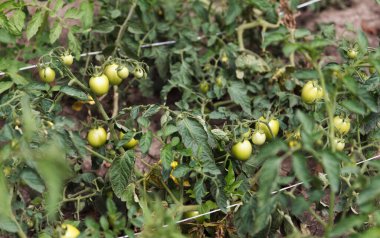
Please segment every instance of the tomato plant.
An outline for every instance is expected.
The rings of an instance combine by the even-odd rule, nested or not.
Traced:
[[[311,13],[298,10],[295,0],[267,1],[197,1],[164,0],[114,1],[3,1],[0,5],[0,212],[0,237],[9,237],[168,237],[377,237],[380,227],[378,200],[380,133],[380,50],[364,25],[362,30],[347,26],[353,37],[343,38],[331,24],[308,30],[302,20],[296,20],[296,16]]]

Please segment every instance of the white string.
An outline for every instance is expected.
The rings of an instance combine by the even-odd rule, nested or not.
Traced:
[[[199,214],[195,216],[183,219],[176,222],[176,224],[178,224],[192,220],[201,217],[211,214],[221,211],[221,210],[222,209],[218,208],[205,213]],[[272,192],[271,194],[275,194],[298,186],[303,184],[303,182],[300,182],[296,183]],[[356,165],[359,165],[363,163],[378,159],[380,159],[380,155],[378,155],[370,158],[356,163]],[[242,202],[238,202],[240,203],[233,204],[226,207],[228,209],[242,205]],[[120,236],[122,237],[117,237],[120,238],[129,238],[129,236]],[[138,235],[142,232],[138,232],[140,233],[136,233],[133,235]],[[166,227],[169,225],[165,225],[162,227]]]
[[[159,46],[172,45],[177,43],[177,41],[175,40],[168,40],[170,41],[159,42],[148,44],[144,44],[140,47],[142,48],[159,47]],[[308,6],[321,1],[322,0],[311,0],[309,1],[304,3],[297,6],[297,9],[300,9]],[[93,52],[83,53],[80,55],[81,57],[86,56],[88,56],[100,54],[103,52],[101,51],[95,51]],[[18,71],[22,71],[35,68],[38,66],[36,65],[31,65],[29,66],[28,66],[20,68],[19,69]],[[199,36],[198,35],[197,40],[200,40],[206,38],[206,36]],[[5,72],[1,72],[0,70],[0,76],[6,75],[5,74]],[[220,32],[216,34],[217,36],[223,34],[223,32]]]

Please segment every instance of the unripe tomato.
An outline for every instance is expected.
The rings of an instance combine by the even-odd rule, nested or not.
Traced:
[[[65,54],[61,56],[61,58],[64,64],[68,66],[71,66],[73,63],[73,59],[74,59],[72,55],[70,54]]]
[[[246,139],[250,137],[251,133],[251,129],[249,127],[248,129],[244,134],[243,132],[242,137]]]
[[[126,143],[122,146],[127,149],[131,149],[135,147],[135,146],[140,142],[134,138],[131,139]],[[124,134],[123,132],[120,132],[119,137],[121,139],[123,138]]]
[[[48,83],[50,83],[54,81],[55,77],[55,75],[56,75],[54,70],[53,69],[49,67],[44,67],[46,68],[42,68],[39,70],[39,74],[41,81]]]
[[[139,79],[143,77],[144,75],[144,70],[140,67],[136,67],[133,72],[133,73],[135,77],[135,78]]]
[[[339,151],[343,151],[345,146],[345,140],[343,139],[335,138],[334,142],[336,150]]]
[[[122,77],[121,79],[118,75],[118,67],[120,67],[116,64],[112,63],[112,64],[107,65],[104,70],[104,74],[106,75],[108,79],[110,84],[113,85],[119,85],[122,81]]]
[[[190,218],[196,216],[200,214],[199,211],[188,211],[183,214],[185,218]],[[193,219],[199,223],[203,223],[205,220],[204,216],[200,217]]]
[[[358,51],[356,49],[352,48],[353,49],[349,49],[347,52],[347,55],[349,59],[356,59],[358,54]]]
[[[122,79],[126,79],[129,75],[129,71],[127,67],[123,66],[121,66],[121,67],[117,72],[118,76]]]
[[[218,76],[215,80],[216,85],[219,87],[223,87],[223,80],[222,76]]]
[[[318,92],[318,87],[314,85],[314,82],[312,81],[308,81],[303,87],[302,89],[301,96],[302,101],[308,104],[311,104],[315,102],[322,94],[323,97],[323,94],[319,93]]]
[[[209,83],[207,81],[203,81],[199,84],[199,88],[202,93],[206,94],[209,90]]]
[[[293,139],[288,142],[289,147],[294,149],[295,148],[300,147],[300,142],[297,140]]]
[[[178,162],[177,161],[173,161],[172,163],[171,161],[171,167],[173,170],[178,166]]]
[[[4,167],[3,172],[3,173],[5,177],[9,177],[11,175],[12,169],[11,167],[8,166]]]
[[[370,74],[374,74],[376,72],[376,68],[374,67],[370,67],[369,70]]]
[[[106,130],[102,127],[97,127],[99,128],[94,128],[88,131],[87,139],[90,145],[96,148],[99,147],[100,147],[106,143],[107,139],[107,135]]]
[[[268,139],[272,139],[272,135],[275,137],[277,136],[280,128],[280,125],[278,120],[274,118],[272,119],[268,122],[264,117],[260,117],[256,128],[257,128],[263,131]],[[267,122],[269,126],[269,129],[268,126],[264,123],[260,122],[260,121]],[[272,134],[271,135],[270,130],[272,133]]]
[[[264,132],[259,130],[257,130],[253,132],[251,139],[253,144],[257,145],[261,145],[265,143],[266,139],[266,136]]]
[[[61,227],[64,232],[62,236],[60,237],[63,238],[76,238],[80,235],[80,231],[74,226],[70,224],[62,224]]]
[[[231,151],[233,157],[238,160],[245,161],[249,159],[252,153],[252,146],[249,141],[245,139],[241,142],[239,142],[233,145]]]
[[[106,75],[103,74],[99,76],[94,76],[90,78],[89,84],[91,91],[95,93],[97,96],[101,96],[107,93],[109,89],[109,81]]]
[[[335,116],[333,120],[334,126],[337,130],[339,133],[343,135],[348,133],[350,129],[350,122],[348,118],[344,119],[339,116]]]
[[[228,57],[224,52],[221,58],[221,62],[224,64],[228,63],[229,58]]]
[[[324,95],[324,91],[323,91],[322,87],[318,86],[317,89],[318,90],[317,93],[317,100],[319,100],[323,99]]]

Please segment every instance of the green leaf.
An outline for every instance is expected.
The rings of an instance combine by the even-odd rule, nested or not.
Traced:
[[[357,82],[356,81],[353,77],[346,75],[343,79],[344,84],[349,91],[355,95],[357,94],[358,86]]]
[[[133,181],[135,176],[134,173],[134,168],[135,160],[133,151],[127,151],[123,156],[118,159],[114,160],[110,169],[108,173],[109,175],[111,185],[114,192],[117,197],[122,199],[123,195],[126,190],[128,185]]]
[[[196,200],[198,204],[200,204],[202,203],[202,199],[203,197],[206,193],[206,189],[204,185],[204,181],[203,179],[199,179],[195,184],[194,187],[194,191]]]
[[[358,44],[361,52],[363,53],[367,52],[368,42],[368,40],[365,34],[362,30],[359,30],[358,35]]]
[[[64,18],[78,19],[81,18],[81,13],[79,9],[77,8],[69,8],[66,12],[64,16]]]
[[[192,119],[188,118],[183,118],[185,119],[180,120],[177,122],[177,126],[183,142],[186,147],[191,149],[194,155],[198,155],[201,150],[202,150],[203,154],[210,159],[212,159],[212,153],[210,147],[209,147],[207,142],[208,138],[208,136],[203,127],[197,120]]]
[[[237,81],[232,81],[230,85],[228,87],[228,92],[231,98],[234,102],[242,107],[243,111],[250,115],[251,115],[251,101],[247,94],[247,88],[245,84],[241,82]]]
[[[339,237],[350,232],[353,228],[362,226],[365,221],[367,220],[366,216],[362,215],[351,215],[353,216],[346,217],[341,220],[335,225],[333,229],[329,235],[332,237]]]
[[[261,149],[259,154],[254,158],[254,157],[245,162],[244,166],[247,167],[257,168],[258,167],[267,159],[273,157],[275,157],[278,153],[282,151],[286,151],[288,148],[286,144],[283,141],[279,140],[274,140],[269,143],[265,144]]]
[[[60,88],[59,91],[67,95],[83,101],[87,101],[88,99],[88,98],[87,94],[80,90],[76,88],[69,86],[64,86]]]
[[[179,165],[179,166],[175,168],[175,169],[172,173],[173,176],[177,178],[180,178],[184,176],[189,172],[192,170],[187,166],[185,165]]]
[[[161,159],[164,169],[169,170],[171,167],[171,163],[172,163],[174,159],[172,146],[169,144],[167,144],[161,149],[160,158]]]
[[[32,18],[29,22],[26,31],[26,35],[28,40],[29,40],[35,35],[42,24],[44,20],[45,11],[38,10],[32,17]]]
[[[85,29],[87,29],[91,27],[93,23],[94,9],[93,4],[91,1],[87,0],[82,0],[81,2],[80,9],[82,13],[81,18],[82,27]]]
[[[361,101],[373,112],[378,112],[378,107],[375,99],[368,91],[363,88],[360,88],[358,92],[358,96]]]
[[[0,230],[8,231],[9,232],[16,233],[18,230],[17,224],[13,221],[12,220],[11,218],[7,217],[0,213]]]
[[[366,113],[365,106],[358,101],[353,99],[348,99],[350,100],[345,100],[341,102],[341,105],[346,108],[352,112],[362,115],[365,115]]]
[[[0,94],[1,94],[6,91],[12,87],[14,83],[11,81],[1,81],[0,84]]]
[[[235,176],[233,168],[232,163],[229,163],[228,172],[225,178],[225,181],[227,185],[232,185],[235,181]]]
[[[363,189],[360,193],[357,201],[359,205],[364,205],[365,203],[373,201],[380,196],[380,176],[377,176],[372,178],[370,183],[364,188]]]
[[[312,133],[313,129],[313,128],[315,124],[313,120],[310,116],[299,110],[297,110],[296,115],[298,119],[301,123],[302,124],[302,128],[309,134]]]
[[[40,149],[34,156],[37,160],[37,170],[44,181],[47,189],[47,196],[46,201],[49,219],[53,219],[55,214],[59,208],[61,196],[62,196],[64,180],[71,175],[71,171],[66,160],[66,155],[64,150],[54,142],[60,140],[57,138],[52,138],[51,143],[40,147]]]
[[[151,105],[142,115],[142,117],[148,118],[159,112],[160,108],[160,106],[158,105]]]
[[[295,153],[293,156],[292,161],[292,165],[296,176],[300,181],[304,183],[304,184],[308,189],[310,186],[309,181],[311,177],[309,172],[307,164],[307,160],[304,155],[303,155],[300,153]]]
[[[340,175],[340,164],[337,157],[336,157],[334,153],[325,150],[321,153],[322,159],[322,163],[325,171],[332,190],[335,193],[339,191]]]
[[[44,183],[43,182],[39,175],[36,172],[29,168],[24,168],[20,176],[26,184],[33,189],[39,192],[39,193],[43,193],[45,189]]]
[[[51,44],[53,44],[59,37],[62,31],[62,27],[59,21],[57,20],[56,20],[51,30],[50,29],[49,39]]]
[[[153,136],[153,135],[152,131],[148,130],[149,131],[145,131],[147,132],[143,134],[140,140],[140,148],[142,153],[146,153],[148,152],[152,142]]]
[[[228,3],[228,8],[226,13],[225,20],[226,24],[228,25],[234,22],[235,22],[236,18],[241,14],[242,9],[240,5],[237,1],[233,0],[229,0]]]
[[[77,56],[80,54],[81,49],[81,45],[80,43],[71,30],[69,30],[68,33],[68,45],[70,50]]]
[[[10,25],[12,30],[11,30],[14,35],[20,35],[24,26],[25,17],[26,17],[24,12],[21,10],[16,10],[12,12],[12,15],[9,20]]]

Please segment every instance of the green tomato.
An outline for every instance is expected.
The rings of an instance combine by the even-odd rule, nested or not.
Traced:
[[[268,139],[272,139],[272,135],[275,137],[278,135],[280,127],[279,121],[277,119],[273,118],[268,122],[264,117],[260,117],[259,120],[259,122],[257,122],[256,128],[263,131]],[[263,122],[267,122],[269,126],[269,128],[265,123],[261,123]],[[272,134],[271,135],[270,130],[272,133]],[[261,120],[262,122],[260,122]]]
[[[99,76],[94,76],[90,78],[89,82],[90,90],[96,94],[94,95],[101,96],[107,93],[109,89],[109,81],[106,75],[103,74]]]
[[[123,66],[121,66],[119,70],[117,72],[118,76],[122,79],[126,79],[129,75],[129,71],[127,67]]]
[[[71,66],[73,63],[74,58],[73,57],[71,54],[65,54],[61,56],[61,58],[64,64],[68,66]]]
[[[48,83],[50,83],[54,81],[55,77],[55,75],[56,75],[54,70],[53,69],[49,67],[44,67],[46,68],[42,68],[39,70],[39,74],[41,81]]]
[[[344,119],[339,116],[335,116],[333,120],[333,122],[334,126],[339,133],[343,135],[347,134],[349,132],[350,128],[350,122],[348,118]]]
[[[207,81],[203,81],[199,84],[199,88],[202,93],[206,94],[209,90],[209,83]]]
[[[119,66],[116,64],[112,63],[112,64],[107,65],[104,70],[104,74],[106,75],[108,79],[110,84],[113,85],[118,85],[122,82],[122,78],[118,76],[118,70]]]
[[[356,59],[358,54],[358,51],[356,49],[352,48],[353,49],[349,49],[347,52],[347,55],[349,59]]]
[[[257,130],[253,132],[251,139],[253,144],[257,145],[261,145],[265,143],[266,139],[266,136],[264,132],[259,130]]]
[[[218,76],[215,80],[216,85],[219,87],[223,87],[223,80],[222,76]]]
[[[336,150],[339,151],[343,151],[345,146],[345,140],[343,139],[335,138],[334,142]]]
[[[143,77],[144,75],[144,70],[140,67],[136,67],[133,72],[133,73],[135,77],[135,78],[139,79]]]
[[[233,145],[231,151],[233,157],[238,160],[245,161],[249,159],[252,153],[252,146],[248,140],[246,139],[241,142],[239,142]]]
[[[322,97],[323,97],[323,92],[319,92],[320,90],[323,91],[317,86],[315,86],[313,81],[309,81],[303,86],[301,94],[301,98],[303,102],[308,104],[312,104],[318,99]]]
[[[188,211],[183,214],[184,218],[190,218],[196,216],[200,214],[199,211]],[[203,223],[205,220],[204,216],[200,217],[193,219],[199,223]]]
[[[131,139],[126,143],[122,146],[127,149],[131,149],[135,147],[135,146],[140,142],[134,138]],[[119,137],[121,139],[123,138],[124,134],[123,132],[120,132]]]
[[[251,133],[251,129],[249,127],[248,129],[244,134],[243,132],[242,137],[246,139],[250,137]]]
[[[61,234],[61,238],[76,238],[80,235],[80,231],[74,226],[70,224],[62,224],[61,227],[64,232],[62,236]]]
[[[106,130],[102,127],[97,127],[99,128],[94,128],[89,130],[87,137],[87,139],[90,145],[93,147],[97,148],[102,146],[106,143],[107,139],[107,135]]]

